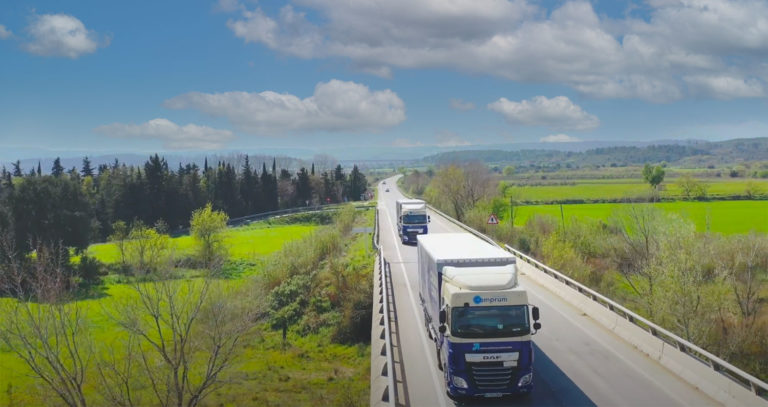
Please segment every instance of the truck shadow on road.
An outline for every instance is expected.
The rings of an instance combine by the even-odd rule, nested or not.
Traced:
[[[534,389],[531,395],[526,397],[515,397],[496,400],[479,400],[455,404],[459,406],[597,406],[534,342]]]

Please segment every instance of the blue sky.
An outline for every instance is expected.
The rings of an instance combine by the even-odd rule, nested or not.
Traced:
[[[607,1],[427,0],[163,1],[135,1],[130,2],[17,0],[0,4],[0,160],[34,156],[228,150],[254,151],[295,146],[333,153],[348,147],[439,146],[590,140],[721,139],[768,136],[768,5],[763,1],[692,0]]]

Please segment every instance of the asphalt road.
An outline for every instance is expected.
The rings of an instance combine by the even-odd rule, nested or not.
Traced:
[[[525,276],[527,264],[518,260],[521,283],[529,290],[529,301],[541,309],[542,330],[533,337],[535,350],[534,375],[534,391],[529,397],[503,401],[481,400],[476,405],[588,406],[707,406],[719,404],[693,387],[548,290]],[[437,369],[434,343],[427,336],[418,300],[417,247],[400,244],[395,227],[395,200],[403,197],[397,188],[395,178],[389,178],[384,185],[379,184],[380,237],[385,259],[390,261],[396,313],[393,330],[395,368],[398,390],[398,405],[415,406],[451,406],[455,404],[446,396],[442,373]],[[431,213],[430,233],[462,232],[458,227],[436,214]]]

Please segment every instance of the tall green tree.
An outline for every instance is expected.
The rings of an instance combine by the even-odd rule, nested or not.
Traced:
[[[363,195],[368,188],[366,176],[362,173],[357,166],[358,165],[354,165],[352,170],[349,176],[349,199],[355,201],[363,199]]]
[[[655,166],[651,166],[650,164],[646,163],[643,169],[643,176],[645,181],[648,182],[655,191],[663,181],[665,176],[665,171],[663,167],[659,165]]]
[[[37,244],[55,245],[60,243],[65,246],[82,250],[86,248],[90,240],[91,229],[92,209],[77,181],[66,178],[56,178],[48,176],[24,178],[7,198],[8,213],[12,223],[16,247],[25,254]]]
[[[13,163],[13,176],[16,177],[22,177],[23,175],[21,168],[20,161],[21,160],[17,160],[17,161]]]
[[[87,155],[82,159],[82,164],[81,173],[83,177],[84,177],[94,176],[93,169],[91,166],[91,162]]]
[[[312,187],[310,183],[310,176],[306,169],[302,167],[297,174],[296,191],[296,197],[298,206],[302,206],[309,205],[312,199]]]
[[[224,232],[226,229],[228,217],[224,212],[218,211],[214,211],[210,203],[204,207],[193,212],[190,222],[191,227],[190,231],[196,243],[198,252],[197,253],[200,260],[204,267],[210,270],[214,270],[219,269],[228,256],[227,249],[224,240]]]

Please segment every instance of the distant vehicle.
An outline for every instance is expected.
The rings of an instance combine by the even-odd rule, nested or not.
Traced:
[[[382,184],[386,185],[386,181],[382,181]]]
[[[390,192],[389,188],[387,188],[386,187],[385,192]]]
[[[416,236],[420,234],[428,234],[428,224],[430,221],[427,211],[427,206],[425,201],[417,199],[401,199],[396,201],[397,209],[397,227],[402,243],[416,243]]]
[[[541,327],[538,307],[531,306],[533,333],[531,329],[527,291],[518,284],[515,256],[468,233],[448,233],[418,236],[419,293],[428,334],[435,343],[438,361],[438,369],[443,370],[447,393],[453,400],[468,397],[494,398],[516,394],[529,395],[533,388],[533,349],[531,338]]]

